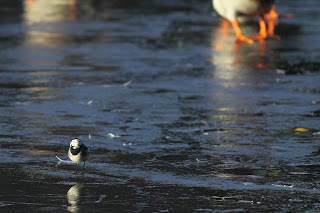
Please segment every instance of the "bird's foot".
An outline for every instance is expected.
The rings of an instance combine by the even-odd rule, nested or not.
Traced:
[[[243,43],[252,44],[254,41],[251,39],[243,35],[241,29],[239,25],[239,23],[236,19],[231,22],[231,23],[234,29],[236,37],[235,41],[237,42],[235,43]]]
[[[276,40],[281,40],[281,37],[278,35],[272,34],[268,34],[268,38]]]
[[[263,40],[267,38],[267,34],[265,33],[259,33],[250,37],[252,40]]]
[[[243,35],[238,35],[236,38],[236,42],[239,43],[244,43],[251,44],[255,41],[254,40],[247,37]]]
[[[281,38],[281,37],[277,35],[273,34],[268,34],[267,36],[258,34],[250,37],[251,39],[256,41],[257,40],[263,40],[267,39],[271,38],[269,39],[280,40]]]

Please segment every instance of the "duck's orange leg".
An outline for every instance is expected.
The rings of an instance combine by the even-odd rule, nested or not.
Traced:
[[[275,6],[275,5],[274,3],[271,7],[271,8],[269,12],[270,13],[265,14],[265,18],[269,20],[272,19],[287,18],[292,18],[293,15],[291,14],[280,14],[276,11]]]
[[[266,39],[267,37],[267,30],[265,21],[263,16],[260,16],[259,18],[259,22],[260,30],[258,34],[251,37],[253,40],[257,40]]]
[[[269,20],[268,23],[268,37],[271,38],[275,39],[280,40],[280,36],[274,34],[275,26],[277,25],[277,21],[275,20]]]
[[[222,35],[226,37],[229,36],[229,31],[230,23],[227,19],[223,18],[222,17],[220,24],[221,27],[220,27]]]
[[[238,42],[242,42],[250,44],[253,43],[253,40],[243,35],[239,25],[239,22],[237,20],[233,20],[231,23],[235,32],[236,36],[236,41]]]
[[[280,18],[279,17],[279,15],[276,11],[275,9],[275,5],[274,3],[271,7],[270,11],[268,12],[270,13],[265,14],[265,18],[269,20],[276,19]]]
[[[280,36],[274,34],[275,27],[278,23],[277,21],[279,17],[279,15],[276,11],[275,9],[275,5],[273,4],[269,13],[265,14],[265,17],[268,21],[268,33],[267,31],[268,37],[275,39],[278,39],[279,41],[280,37]]]

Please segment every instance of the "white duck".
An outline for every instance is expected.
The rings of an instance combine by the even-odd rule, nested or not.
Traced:
[[[251,43],[255,40],[264,39],[268,37],[280,38],[273,34],[273,30],[267,32],[267,29],[265,19],[265,15],[269,12],[272,7],[274,11],[274,0],[213,0],[213,5],[216,11],[223,17],[230,21],[232,25],[236,35],[236,41],[240,42]],[[239,23],[240,22],[247,21],[257,16],[259,16],[259,20],[260,30],[258,34],[250,38],[247,37],[242,34]]]

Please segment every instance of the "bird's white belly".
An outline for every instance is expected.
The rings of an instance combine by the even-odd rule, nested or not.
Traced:
[[[247,20],[254,17],[251,16],[254,16],[259,7],[259,4],[255,2],[257,1],[247,0],[213,0],[213,5],[216,11],[222,16],[226,18],[230,21],[232,21],[236,19],[239,21]],[[239,14],[243,14],[240,17]]]
[[[73,162],[77,162],[77,163],[82,161],[86,161],[86,159],[80,155],[80,151],[77,155],[73,155],[70,150],[70,148],[68,152],[68,156]]]

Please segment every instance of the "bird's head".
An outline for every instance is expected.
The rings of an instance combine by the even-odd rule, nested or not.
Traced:
[[[74,148],[75,149],[79,148],[81,144],[81,142],[76,138],[74,139],[72,139],[70,143],[70,147]]]

